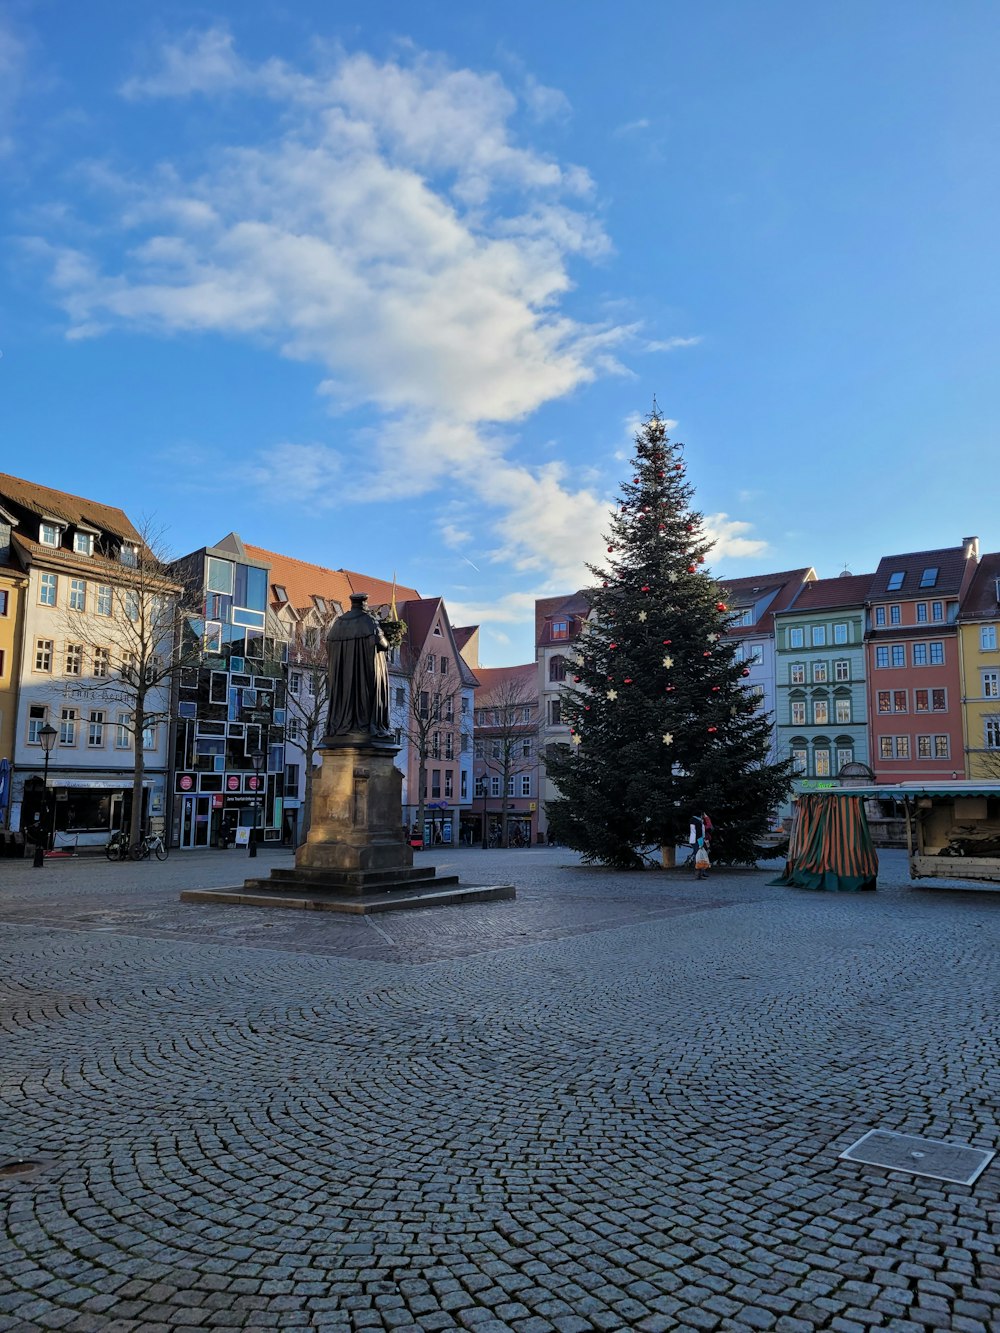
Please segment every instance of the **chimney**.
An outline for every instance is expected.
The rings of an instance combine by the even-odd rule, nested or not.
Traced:
[[[963,548],[963,557],[966,559],[978,559],[979,555],[979,540],[977,536],[963,538],[962,546]]]

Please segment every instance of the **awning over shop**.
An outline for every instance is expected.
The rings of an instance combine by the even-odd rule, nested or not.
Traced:
[[[875,890],[878,860],[870,835],[862,795],[853,791],[849,794],[827,792],[804,794],[799,797],[790,838],[788,859],[783,874],[771,883],[832,891]]]
[[[823,795],[854,795],[885,800],[903,800],[918,797],[954,798],[977,797],[987,797],[1000,799],[1000,783],[977,782],[970,780],[956,780],[937,783],[921,783],[917,782],[892,784],[840,787],[831,788]]]

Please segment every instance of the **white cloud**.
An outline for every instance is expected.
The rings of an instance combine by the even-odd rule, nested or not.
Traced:
[[[12,131],[16,105],[24,89],[24,76],[26,64],[26,51],[23,44],[8,27],[0,24],[0,158],[13,151],[15,143]]]
[[[702,340],[700,335],[688,337],[672,337],[665,340],[659,340],[647,341],[644,346],[644,350],[648,352],[665,352],[698,345]]]
[[[747,537],[742,534],[752,531],[752,523],[732,519],[726,514],[721,512],[704,516],[704,526],[707,539],[712,542],[712,555],[717,558],[745,558],[765,553],[769,547],[767,541]]]

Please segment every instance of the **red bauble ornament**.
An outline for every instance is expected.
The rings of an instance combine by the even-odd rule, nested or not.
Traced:
[[[659,527],[659,531],[661,532],[665,531],[665,525],[660,523]]]
[[[650,591],[650,585],[643,585],[641,589],[641,591],[645,593]]]
[[[668,639],[662,641],[664,646],[669,646],[672,642],[672,641]]]
[[[640,482],[640,477],[636,475],[633,479],[634,484],[639,484]]]
[[[683,470],[683,464],[679,462],[674,464],[674,469],[678,471]]]
[[[608,548],[607,549],[609,553],[612,553],[614,549],[612,546],[608,546]]]
[[[631,678],[630,678],[625,677],[623,682],[624,684],[629,685],[633,682]]]
[[[717,602],[716,607],[717,611],[721,612],[725,612],[727,609],[727,605],[722,602]]]
[[[689,523],[686,527],[686,531],[690,533],[694,531],[694,525]]]
[[[717,733],[717,727],[713,726],[709,726],[707,729],[709,733]]]
[[[587,705],[584,707],[584,711],[590,711],[590,707],[591,706]]]
[[[658,477],[662,480],[665,476],[665,472],[661,471],[658,472]]]
[[[743,677],[747,677],[751,674],[750,673],[749,669],[744,669],[741,673]]]
[[[578,675],[573,677],[574,683],[579,683],[581,679]]]
[[[692,574],[696,572],[697,566],[694,564],[689,564],[688,568],[688,572]]]
[[[720,687],[717,685],[712,687],[712,692],[719,692]]]
[[[607,679],[609,682],[613,682],[614,678],[610,674],[609,676],[608,674]]]
[[[703,653],[703,657],[708,658],[712,655],[710,651],[706,651]]]
[[[675,688],[673,685],[669,685],[665,687],[665,692],[673,692]]]
[[[699,555],[697,558],[697,563],[702,564],[704,563],[704,559],[705,559],[703,555]]]
[[[602,586],[605,588],[608,588],[609,586],[610,585],[606,582],[604,582]]]
[[[609,643],[609,649],[612,650],[616,649],[618,645],[614,642]]]

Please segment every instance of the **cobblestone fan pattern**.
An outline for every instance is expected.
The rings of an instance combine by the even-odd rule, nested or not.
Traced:
[[[384,925],[307,914],[178,905],[179,887],[229,882],[211,854],[147,866],[0,864],[0,1330],[365,1329],[539,1333],[597,1330],[808,1330],[986,1333],[1000,1328],[1000,1165],[995,1160],[972,1188],[839,1161],[836,1155],[872,1126],[995,1148],[1000,1092],[996,1030],[1000,894],[930,894],[905,885],[902,859],[885,858],[877,895],[825,895],[768,886],[773,871],[719,874],[703,885],[681,875],[617,875],[568,866],[566,852],[451,853],[459,874],[511,878],[518,901],[399,914]],[[15,1158],[39,1163],[32,1174],[3,1174]]]

